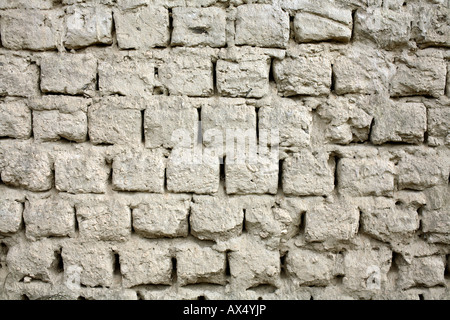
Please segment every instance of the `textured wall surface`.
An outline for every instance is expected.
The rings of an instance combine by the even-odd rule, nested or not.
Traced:
[[[450,299],[450,67],[450,0],[253,0],[0,0],[0,299]]]

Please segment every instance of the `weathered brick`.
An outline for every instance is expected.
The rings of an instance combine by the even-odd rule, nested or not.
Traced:
[[[398,164],[398,189],[404,189],[423,190],[429,187],[441,184],[446,184],[448,180],[449,170],[448,166],[446,163],[446,158],[441,154],[437,153],[433,150],[426,150],[422,151],[418,151],[411,154],[407,153],[401,158]]]
[[[49,54],[42,57],[41,66],[41,78],[40,87],[43,93],[60,93],[72,95],[81,95],[85,94],[92,95],[96,85],[97,60],[90,54]]]
[[[247,289],[262,284],[267,284],[276,285],[281,271],[280,262],[280,254],[278,250],[270,250],[263,244],[248,237],[242,240],[242,245],[238,247],[235,251],[228,253],[229,265],[231,277],[231,285]]]
[[[381,48],[390,49],[407,45],[410,38],[410,26],[412,19],[412,17],[404,12],[398,12],[382,8],[371,8],[367,10],[356,10],[354,34],[357,40],[367,39],[375,43]]]
[[[98,6],[96,7],[88,7],[84,8],[80,7],[69,7],[66,13],[65,28],[66,26],[65,35],[63,41],[65,48],[80,48],[95,44],[112,44],[112,10]]]
[[[225,176],[226,190],[227,194],[263,194],[265,193],[274,194],[278,191],[278,186],[279,160],[277,156],[269,155],[259,155],[249,156],[243,161],[238,160],[231,162],[232,159],[227,158],[225,162]]]
[[[246,45],[266,47],[275,47],[286,48],[289,38],[289,15],[280,9],[270,5],[260,4],[246,4],[239,6],[238,5],[236,19],[236,32],[235,41],[236,45]]]
[[[349,49],[346,54],[338,57],[333,63],[334,87],[335,93],[339,95],[351,93],[369,94],[387,91],[389,84],[391,75],[394,67],[391,61],[382,52],[375,50],[371,47],[367,46],[360,46]]]
[[[169,195],[153,195],[133,209],[132,214],[133,228],[136,233],[144,237],[150,238],[167,237],[171,238],[176,237],[187,237],[189,229],[188,218],[190,206],[190,201],[191,197],[186,195],[177,195],[171,194]]]
[[[343,279],[343,283],[346,287],[363,292],[379,292],[387,287],[387,275],[392,263],[392,252],[386,245],[379,245],[372,247],[366,245],[360,249],[350,250],[344,254],[344,269],[345,275]]]
[[[175,192],[177,193],[184,192],[200,194],[211,194],[216,193],[219,187],[220,175],[220,167],[218,158],[204,157],[200,154],[198,158],[196,154],[190,149],[177,149],[171,153],[168,160],[166,172],[167,182],[167,189],[171,192]]]
[[[9,234],[16,233],[20,228],[22,221],[23,204],[16,200],[4,199],[0,199],[0,234]]]
[[[399,275],[398,284],[403,290],[414,286],[421,286],[429,287],[446,284],[444,276],[445,270],[445,258],[441,256],[435,255],[434,256],[418,257],[413,258],[410,264],[404,262],[399,264]]]
[[[354,238],[358,230],[359,220],[359,211],[357,207],[344,201],[339,202],[319,204],[311,208],[306,212],[305,221],[305,237],[308,242],[319,242],[346,241]]]
[[[113,97],[108,99],[102,99],[99,103],[92,106],[88,109],[89,127],[89,135],[90,139],[93,144],[118,144],[122,145],[127,144],[137,144],[141,143],[142,137],[141,129],[142,123],[142,118],[140,110],[136,109],[134,101],[126,98],[118,97]]]
[[[2,39],[2,45],[8,49],[19,50],[25,49],[28,50],[51,50],[57,48],[59,34],[62,26],[62,12],[51,10],[47,11],[35,10],[9,10],[2,13],[0,21],[0,31]]]
[[[173,22],[173,30],[171,38],[171,45],[193,46],[202,45],[202,46],[219,47],[225,46],[226,40],[226,18],[225,11],[221,8],[216,7],[200,8],[189,8],[177,7],[172,10]]]
[[[201,49],[181,48],[178,50],[172,50],[171,54],[166,59],[159,69],[158,73],[160,82],[168,90],[170,95],[184,95],[196,97],[205,97],[212,96],[214,92],[213,75],[213,65],[210,54]]]
[[[266,95],[269,91],[269,76],[271,60],[268,56],[249,52],[248,54],[244,54],[233,59],[221,60],[223,59],[218,60],[216,65],[217,83],[217,88],[220,95],[225,96],[237,97],[260,98]]]
[[[155,47],[168,45],[170,37],[169,24],[169,14],[166,8],[158,6],[149,6],[145,7],[138,7],[134,9],[124,11],[114,10],[114,20],[116,28],[117,41],[120,49],[140,49],[144,50]]]
[[[365,102],[358,99],[335,96],[329,96],[327,102],[322,104],[315,110],[322,120],[323,118],[326,128],[324,133],[322,129],[317,133],[316,139],[323,139],[327,142],[339,144],[348,144],[352,142],[362,142],[368,140],[373,117],[364,110]]]
[[[284,96],[290,96],[299,94],[304,95],[320,95],[329,93],[331,86],[331,76],[332,74],[331,63],[328,58],[320,56],[295,56],[291,57],[288,57],[282,60],[275,60],[273,64],[273,70],[274,76],[279,92]]]
[[[0,148],[0,163],[1,179],[4,184],[16,187],[23,188],[32,191],[46,191],[52,188],[53,182],[52,163],[49,157],[49,154],[37,145],[31,145],[27,143],[23,144],[17,144],[13,147]]]
[[[68,153],[62,153],[56,157],[55,166],[55,186],[57,190],[72,193],[105,193],[106,191],[108,178],[110,173],[110,169],[107,165],[104,158],[94,152],[89,152]]]
[[[414,17],[412,21],[412,31],[413,39],[419,44],[425,46],[450,46],[450,25],[447,23],[450,18],[450,11],[448,5],[446,6],[442,0],[440,4],[435,2],[434,3],[424,4],[422,2],[420,7],[413,11]]]
[[[178,248],[178,251],[176,255],[177,261],[177,280],[181,286],[192,284],[202,283],[225,284],[226,280],[225,275],[226,262],[224,253],[215,250],[209,247],[202,246],[193,242],[191,243],[187,243]]]
[[[70,275],[76,279],[73,280],[78,280],[80,281],[73,284],[75,285],[82,285],[90,287],[102,286],[103,287],[110,287],[113,285],[114,261],[114,255],[109,244],[102,242],[83,242],[73,241],[64,243],[62,250],[62,257],[64,264],[64,268],[66,277]],[[66,282],[71,279],[65,278]]]
[[[376,111],[374,118],[374,122],[371,134],[371,141],[375,144],[382,144],[386,142],[404,142],[408,143],[419,144],[424,141],[424,135],[427,128],[426,107],[421,103],[397,103],[393,104],[389,104]]]
[[[114,158],[112,168],[113,171],[112,182],[114,190],[164,193],[164,188],[165,168],[164,157],[161,152],[153,151],[136,152],[130,151],[125,151]]]
[[[281,8],[297,10],[294,17],[294,27],[295,39],[299,42],[330,41],[329,40],[348,42],[352,34],[352,10],[340,8],[327,1],[318,6],[312,1],[300,1],[290,2],[284,1]]]
[[[427,108],[427,122],[428,144],[434,146],[446,144],[450,144],[450,108],[446,107],[439,108]]]
[[[6,137],[22,139],[28,139],[31,135],[31,112],[25,102],[26,101],[18,100],[16,101],[8,101],[0,103],[0,137]]]
[[[395,74],[392,79],[390,91],[391,96],[398,97],[416,95],[427,95],[435,97],[438,97],[445,94],[446,76],[446,65],[443,59],[436,55],[431,55],[427,56],[426,53],[421,56],[403,57],[396,63],[397,69]]]
[[[323,152],[313,153],[305,149],[287,159],[283,162],[282,173],[282,185],[284,193],[290,195],[328,195],[334,188],[334,164],[330,164],[330,159],[328,154]]]
[[[33,199],[25,203],[25,209],[23,215],[25,226],[26,235],[28,239],[34,240],[46,237],[56,236],[61,237],[74,235],[75,227],[75,211],[72,205],[69,202],[56,198],[50,199]]]
[[[54,141],[59,140],[62,138],[70,141],[83,142],[87,140],[87,128],[88,122],[86,113],[82,111],[77,111],[73,113],[63,113],[56,110],[50,111],[33,111],[33,132],[35,140],[48,141]]]
[[[310,110],[301,103],[293,100],[275,97],[268,104],[263,106],[259,109],[258,116],[259,139],[261,143],[264,136],[267,140],[267,144],[271,145],[274,138],[276,143],[277,132],[278,130],[279,147],[284,150],[293,150],[297,151],[309,145],[310,141],[310,136],[312,121],[312,115]]]
[[[54,276],[55,276],[53,268],[55,260],[55,252],[57,250],[49,239],[43,239],[39,241],[31,242],[22,240],[10,247],[6,259],[7,266],[10,271],[10,276],[17,281],[21,280],[26,276],[32,279],[39,280],[45,282],[52,282],[55,280]]]
[[[102,94],[107,95],[111,95],[116,94],[128,96],[147,96],[152,95],[154,84],[154,66],[153,62],[131,58],[125,56],[112,60],[107,60],[99,62],[98,68],[99,80],[99,89]]]
[[[122,249],[119,249],[119,255],[121,270],[123,277],[123,286],[128,288],[139,285],[160,284],[170,285],[172,281],[171,277],[172,269],[172,265],[171,256],[167,247],[157,242],[153,242],[146,239],[136,239]]]
[[[116,200],[112,200],[110,201],[86,201],[76,206],[76,214],[78,222],[80,234],[83,238],[91,240],[110,241],[125,241],[130,237],[131,231],[131,210],[127,205]]]
[[[194,196],[191,208],[190,222],[192,235],[202,240],[215,240],[228,239],[241,234],[244,215],[243,211],[233,199],[220,197],[204,196]]]
[[[296,248],[287,253],[285,262],[286,264],[286,269],[289,275],[293,276],[296,282],[301,285],[328,285],[333,277],[334,275],[336,259],[336,254],[330,253],[320,253],[308,249]]]
[[[38,85],[39,79],[38,69],[35,65],[30,63],[27,59],[20,57],[8,57],[0,54],[0,77],[2,80],[0,83],[0,96],[7,96],[5,95],[13,96],[28,97],[37,95],[39,87]]]
[[[376,196],[385,195],[387,196],[392,195],[394,188],[394,164],[388,161],[381,159],[350,159],[347,158],[338,160],[337,169],[337,174],[338,188],[340,193],[347,194],[353,196],[360,196],[371,195]]]
[[[191,147],[196,140],[196,132],[198,124],[198,113],[196,108],[184,97],[159,97],[156,99],[152,100],[147,103],[147,107],[144,114],[144,122],[145,144],[146,148],[155,148],[162,147],[171,149],[178,146],[178,139],[182,138],[187,140],[187,147]],[[179,135],[175,134],[179,131]]]

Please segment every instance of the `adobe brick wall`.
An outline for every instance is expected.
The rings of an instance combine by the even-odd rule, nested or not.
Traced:
[[[450,299],[450,0],[254,0],[0,0],[0,299],[283,299]]]

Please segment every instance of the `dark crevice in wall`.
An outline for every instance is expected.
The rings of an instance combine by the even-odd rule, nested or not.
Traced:
[[[212,62],[212,69],[213,87],[213,91],[214,95],[216,95],[218,94],[217,81],[217,77],[216,70],[217,62],[218,61],[214,60]]]
[[[280,160],[279,162],[278,179],[278,188],[277,192],[279,193],[283,191],[283,181],[282,183],[283,174],[282,176],[283,166],[284,160]]]
[[[258,107],[255,108],[256,118],[256,142],[258,146],[259,144],[259,136],[260,138],[259,131],[259,114],[260,108]]]
[[[219,158],[220,174],[220,185],[222,185],[224,189],[225,193],[226,191],[226,178],[225,165],[226,157],[222,157],[224,158]]]
[[[173,28],[173,17],[172,8],[168,8],[169,24],[168,26],[169,32],[168,47],[171,47],[172,40]]]
[[[141,141],[144,145],[145,143],[145,111],[147,110],[143,109],[145,110],[141,110]]]
[[[335,91],[335,85],[336,79],[334,78],[336,78],[334,70],[334,66],[335,65],[331,64],[331,70],[332,68],[331,77],[331,84],[330,89],[331,93],[334,93]]]
[[[286,266],[286,257],[288,253],[289,252],[286,252],[280,255],[280,277],[283,278],[287,278],[288,276]]]
[[[172,257],[171,261],[172,263],[172,269],[171,276],[172,282],[174,285],[177,281],[177,261],[176,257]]]
[[[120,260],[120,256],[118,252],[114,252],[113,250],[113,256],[114,260],[113,271],[114,281],[117,285],[121,285],[122,283],[122,279],[123,275],[122,274]]]
[[[52,268],[58,273],[63,273],[64,271],[64,264],[62,256],[62,248],[58,248],[60,249],[56,251],[54,251],[54,256],[55,258],[52,264]]]
[[[352,10],[352,31],[351,35],[350,42],[354,42],[355,32],[356,18],[356,14],[357,10],[355,9],[356,10]]]
[[[197,108],[198,117],[197,128],[198,132],[197,133],[197,140],[196,138],[197,144],[203,144],[203,137],[201,116],[202,110],[200,106],[199,108]]]
[[[225,253],[225,276],[227,277],[231,277],[230,264],[229,260],[230,260],[229,256],[231,251],[229,250],[228,249]]]
[[[79,235],[79,223],[77,213],[77,208],[76,206],[72,209],[74,209],[74,228],[75,234]]]
[[[246,225],[246,209],[243,209],[243,217],[242,230],[242,234],[247,232]]]

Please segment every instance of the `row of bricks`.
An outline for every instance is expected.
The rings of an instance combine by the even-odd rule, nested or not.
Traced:
[[[41,11],[15,10],[2,12],[0,26],[3,47],[11,49],[48,50],[56,49],[61,41],[66,49],[76,49],[98,44],[112,45],[115,33],[119,49],[146,49],[170,45],[224,47],[232,44],[284,48],[288,45],[291,25],[288,10],[293,16],[292,28],[295,40],[301,43],[308,42],[329,41],[348,42],[352,39],[367,39],[384,48],[406,47],[411,39],[425,45],[445,46],[450,43],[450,39],[441,33],[449,31],[439,23],[439,16],[448,14],[448,8],[429,5],[428,9],[432,11],[427,18],[429,25],[423,26],[420,22],[421,16],[415,17],[410,8],[395,11],[382,8],[366,11],[361,9],[356,12],[354,22],[351,10],[338,7],[329,2],[319,5],[301,0],[296,7],[295,3],[283,3],[281,7],[264,4],[247,4],[226,10],[220,7],[195,8],[191,7],[177,7],[169,9],[161,6],[132,6],[119,10],[101,6],[93,7],[75,6],[60,10]],[[419,29],[419,35],[411,34],[412,29]]]
[[[327,53],[314,54],[302,53],[292,54],[283,59],[284,53],[265,52],[255,48],[244,47],[220,53],[186,48],[172,49],[164,53],[160,60],[138,58],[131,56],[119,56],[106,61],[98,61],[92,54],[43,54],[39,62],[40,68],[23,58],[13,57],[4,55],[0,56],[0,75],[3,80],[0,84],[0,95],[28,97],[44,93],[94,96],[97,92],[103,95],[114,94],[136,96],[148,96],[154,94],[185,95],[195,97],[210,97],[217,93],[222,96],[233,97],[262,98],[270,92],[270,74],[272,70],[278,93],[283,96],[323,96],[333,92],[339,95],[350,94],[370,94],[388,91],[391,97],[398,97],[420,95],[438,98],[444,95],[450,79],[447,75],[447,65],[442,52],[431,49],[420,51],[413,56],[399,56],[395,63],[379,57],[379,53],[364,47],[351,50],[344,55],[333,58]],[[371,68],[374,63],[378,68]]]
[[[39,280],[54,285],[61,281],[80,281],[76,284],[91,287],[113,287],[117,284],[124,288],[131,288],[142,285],[171,285],[176,283],[182,286],[199,283],[206,283],[222,285],[229,283],[236,288],[243,290],[262,284],[271,285],[277,288],[281,283],[282,277],[290,279],[298,286],[324,286],[332,284],[335,279],[340,277],[349,289],[360,290],[379,290],[387,286],[386,277],[392,266],[398,266],[398,277],[396,287],[403,290],[419,285],[428,287],[445,286],[446,256],[439,254],[412,258],[411,263],[405,263],[401,257],[393,258],[393,253],[389,247],[380,244],[376,250],[368,249],[349,249],[342,253],[330,252],[318,252],[310,249],[294,247],[282,254],[277,250],[271,250],[249,236],[241,238],[242,247],[228,252],[222,252],[195,242],[189,241],[177,246],[162,242],[143,239],[132,239],[129,244],[117,245],[105,242],[96,242],[58,241],[46,239],[39,242],[21,242],[9,248],[5,261],[11,273],[11,278],[17,281]],[[368,271],[376,267],[378,272],[373,280]],[[63,269],[59,270],[55,268],[55,260],[62,265]],[[61,272],[67,273],[64,278],[58,277]],[[115,274],[120,276],[119,284],[115,278]],[[379,286],[370,285],[369,280],[374,282]],[[260,265],[263,258],[264,268]],[[37,255],[41,258],[33,259]],[[355,268],[356,261],[359,267]]]
[[[310,146],[313,141],[322,140],[322,146],[328,143],[345,145],[354,142],[362,142],[369,141],[376,145],[393,142],[409,144],[417,144],[428,143],[429,147],[448,143],[450,110],[444,100],[440,102],[411,102],[387,100],[372,110],[365,111],[363,104],[368,103],[367,98],[342,97],[331,96],[323,100],[296,101],[276,97],[268,103],[262,106],[242,99],[194,99],[163,97],[144,100],[121,97],[108,98],[97,101],[75,97],[47,96],[42,98],[29,100],[6,100],[0,103],[0,138],[27,139],[33,137],[36,142],[45,142],[63,140],[82,143],[89,140],[93,145],[133,145],[138,146],[144,143],[146,148],[170,148],[181,147],[192,148],[195,140],[211,148],[220,143],[212,141],[211,135],[220,134],[223,144],[242,134],[255,143],[259,137],[260,144],[269,144],[277,139],[281,149],[287,148],[293,150]],[[178,141],[177,132],[182,132],[186,141]]]
[[[382,241],[391,242],[400,237],[404,240],[419,232],[428,234],[430,243],[448,243],[449,207],[445,197],[448,192],[447,181],[440,181],[441,185],[432,187],[430,199],[430,191],[409,190],[397,191],[388,196],[371,197],[351,194],[338,195],[277,198],[269,195],[243,195],[225,196],[221,193],[214,195],[122,193],[112,193],[113,200],[104,195],[73,195],[61,193],[43,199],[32,193],[11,193],[13,189],[3,188],[0,204],[0,234],[11,235],[25,227],[26,236],[32,240],[54,236],[75,236],[79,234],[82,238],[94,240],[117,241],[127,240],[133,231],[147,238],[186,237],[189,233],[202,240],[225,240],[241,235],[244,231],[275,241],[286,240],[296,235],[302,228],[307,242],[322,242],[327,240],[346,241],[352,239],[360,231]],[[368,192],[370,187],[364,187],[371,183],[376,187],[380,182],[367,179],[353,181],[355,170],[370,171],[370,166],[360,167],[355,163],[352,168],[347,168],[350,179],[345,181],[348,188],[356,188],[359,193]],[[404,170],[410,170],[414,165],[410,165]],[[426,173],[419,178],[427,179]]]
[[[113,190],[164,193],[166,188],[170,192],[183,192],[201,194],[212,194],[218,192],[221,178],[228,194],[258,194],[267,193],[274,194],[281,190],[288,195],[329,195],[334,191],[355,196],[383,195],[390,196],[394,190],[412,189],[420,190],[447,183],[449,174],[448,157],[445,151],[429,150],[418,148],[400,149],[371,148],[364,150],[339,148],[335,151],[303,149],[280,161],[276,155],[259,155],[253,158],[243,158],[242,162],[225,159],[221,165],[221,158],[204,154],[198,158],[194,153],[177,150],[173,151],[167,159],[160,149],[152,150],[125,149],[105,158],[104,150],[95,147],[82,150],[61,150],[49,151],[39,145],[26,143],[22,145],[12,142],[18,147],[13,150],[7,141],[0,145],[0,163],[1,181],[6,185],[23,188],[32,191],[47,191],[55,186],[58,191],[73,193],[107,193],[111,174]],[[359,151],[373,159],[356,156]],[[192,158],[186,161],[186,154]]]

